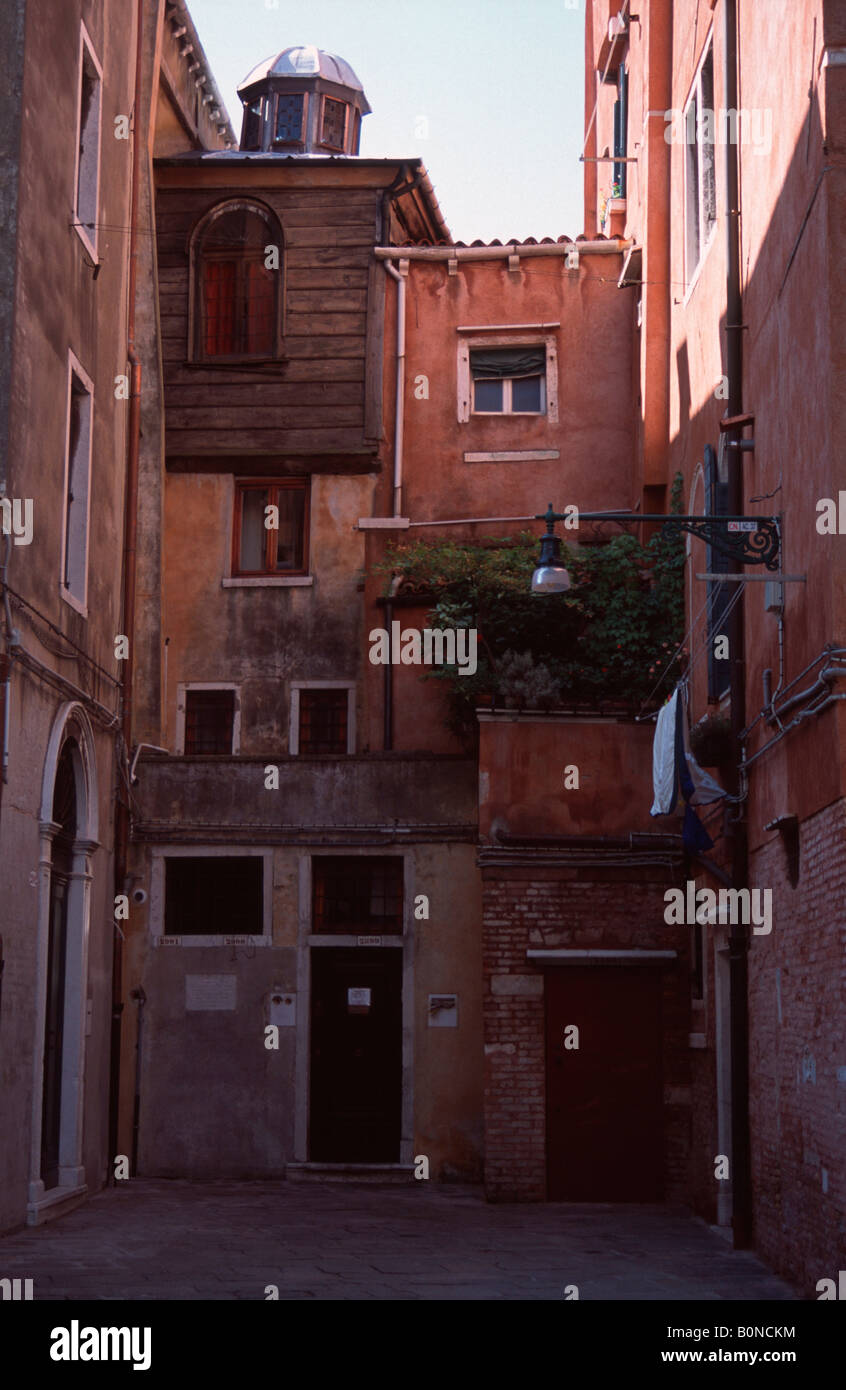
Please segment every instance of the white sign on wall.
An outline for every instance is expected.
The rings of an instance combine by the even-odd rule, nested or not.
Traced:
[[[205,975],[185,974],[185,1011],[232,1011],[236,1010],[237,986],[237,978],[235,974],[216,975]]]

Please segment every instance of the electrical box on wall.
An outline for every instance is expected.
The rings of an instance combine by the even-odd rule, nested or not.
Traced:
[[[429,995],[429,1006],[428,1027],[457,1027],[458,1021],[458,996],[454,994],[447,995]]]
[[[765,611],[781,616],[784,611],[784,586],[781,582],[767,580],[765,584]]]
[[[269,1014],[269,1023],[278,1027],[294,1026],[296,1022],[296,993],[286,992],[275,987],[270,995]]]

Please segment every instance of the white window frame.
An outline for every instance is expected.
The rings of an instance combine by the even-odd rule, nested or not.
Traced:
[[[80,31],[75,129],[76,133],[72,199],[73,215],[72,225],[94,261],[98,262],[98,244],[102,132],[103,70],[84,22],[80,21]],[[79,169],[80,163],[82,83],[86,53],[96,71],[98,79],[97,99],[98,109],[95,202],[93,238],[79,217]]]
[[[212,847],[189,845],[153,846],[150,875],[149,931],[153,947],[232,947],[234,943],[249,946],[273,946],[273,849],[265,849],[234,843]],[[168,937],[164,936],[166,879],[164,861],[168,858],[222,858],[262,857],[263,862],[262,934],[255,934],[226,936],[217,934]]]
[[[685,302],[696,282],[709,250],[715,239],[718,221],[716,206],[718,183],[716,172],[717,113],[715,105],[712,110],[712,119],[714,138],[714,189],[715,217],[706,238],[703,233],[704,217],[704,205],[703,186],[704,164],[703,155],[704,143],[701,139],[703,103],[702,98],[702,71],[709,56],[714,70],[713,28],[704,43],[701,57],[683,109],[684,142],[683,146],[684,238],[683,243],[686,287]],[[691,211],[689,199],[689,162],[692,143],[697,151],[698,256],[694,264],[690,264],[689,245],[689,218]],[[688,142],[687,136],[689,112],[695,100],[697,117],[694,142]],[[711,101],[716,101],[714,91]]]
[[[347,714],[347,742],[346,755],[354,754],[356,750],[356,732],[355,715],[356,711],[355,692],[355,682],[326,680],[291,681],[290,689],[289,755],[295,756],[299,754],[300,691],[316,689],[344,689],[348,691]]]
[[[232,690],[235,694],[234,703],[232,745],[231,754],[220,754],[221,757],[237,755],[240,751],[241,705],[240,696],[240,684],[222,681],[210,682],[181,682],[177,684],[176,739],[177,755],[185,756],[186,694],[190,691],[203,690],[207,691]]]
[[[61,561],[59,579],[59,590],[61,598],[84,617],[88,616],[87,604],[90,549],[91,487],[94,427],[94,384],[74,353],[69,349],[68,356],[67,381],[64,482],[62,499],[61,536]],[[70,454],[71,410],[73,379],[74,375],[81,382],[89,398],[89,419],[85,532],[83,597],[79,598],[64,583],[68,553],[68,537],[67,514],[72,462]]]
[[[475,395],[477,379],[471,375],[471,388],[473,393],[472,410],[473,415],[495,416],[512,415],[522,415],[536,417],[546,416],[546,380],[544,371],[540,374],[540,395],[541,405],[538,411],[520,411],[512,409],[513,382],[520,378],[496,378],[502,382],[503,390],[503,408],[499,411],[481,410],[476,407]]]
[[[555,334],[528,333],[515,326],[514,331],[493,333],[471,329],[460,329],[457,353],[458,409],[457,418],[459,423],[469,423],[472,418],[510,418],[545,420],[551,424],[558,424],[558,370],[557,343]],[[544,412],[476,412],[473,408],[474,393],[470,362],[470,350],[485,347],[537,347],[544,346],[546,355],[545,373],[542,379],[542,392],[546,408]]]

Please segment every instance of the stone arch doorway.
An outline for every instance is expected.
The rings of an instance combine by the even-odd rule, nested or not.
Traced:
[[[35,1049],[28,1222],[37,1225],[58,1205],[80,1199],[87,1190],[82,1154],[88,952],[92,871],[91,862],[97,847],[97,787],[93,735],[85,712],[78,704],[63,705],[54,722],[45,759],[41,798]]]

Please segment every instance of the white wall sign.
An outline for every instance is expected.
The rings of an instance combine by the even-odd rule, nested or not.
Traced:
[[[215,975],[199,975],[185,974],[185,1011],[234,1011],[236,1007],[237,987],[237,978],[235,974]]]

